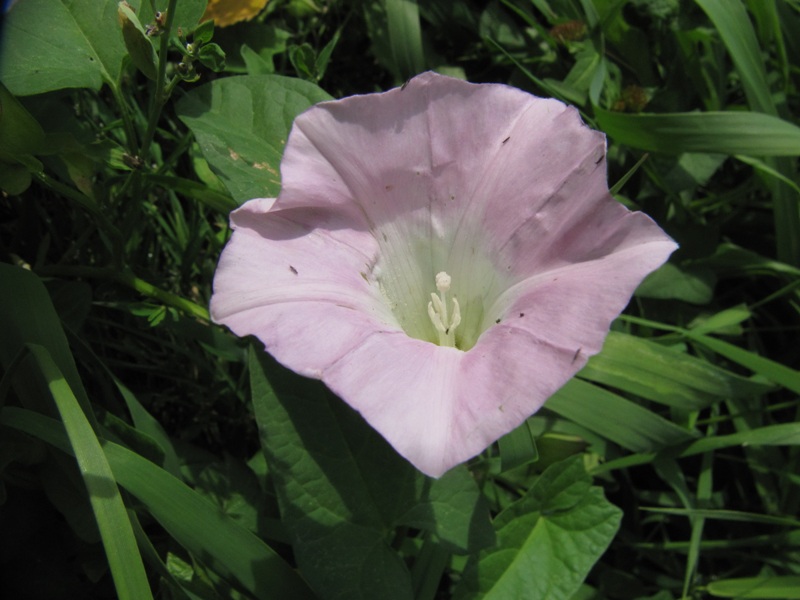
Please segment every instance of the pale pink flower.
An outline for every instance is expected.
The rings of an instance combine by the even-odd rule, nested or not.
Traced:
[[[397,451],[426,474],[435,477],[475,455],[533,414],[601,348],[611,323],[625,307],[641,279],[666,260],[677,245],[645,214],[630,212],[611,197],[607,189],[604,135],[585,126],[574,108],[503,85],[476,85],[428,72],[414,78],[401,88],[319,104],[296,118],[281,164],[282,190],[277,199],[253,199],[231,215],[233,234],[219,261],[211,304],[212,317],[241,336],[254,334],[280,363],[305,376],[320,379],[367,420]]]

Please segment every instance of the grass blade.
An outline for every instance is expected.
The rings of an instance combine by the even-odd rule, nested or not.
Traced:
[[[385,5],[389,39],[396,75],[405,80],[425,70],[425,62],[420,23],[419,10],[416,0],[385,0]]]
[[[99,441],[69,385],[53,360],[46,348],[38,345],[28,345],[29,350],[41,381],[45,382],[61,416],[74,455],[78,463],[96,519],[119,599],[141,600],[152,599],[152,595],[127,512],[111,469]]]
[[[547,401],[546,408],[634,452],[646,452],[691,440],[693,436],[690,432],[646,409],[620,396],[581,380],[573,379]]]
[[[290,598],[298,600],[312,599],[313,595],[298,574],[258,537],[223,513],[206,499],[160,467],[122,446],[105,441],[103,449],[117,481],[144,504],[152,515],[176,541],[211,568],[256,598]],[[0,414],[0,423],[28,433],[66,452],[72,451],[63,429],[57,421],[25,409],[6,407]]]
[[[703,112],[651,114],[647,113],[633,114],[614,112],[595,107],[594,111],[599,128],[619,143],[644,150],[669,154],[688,152],[757,156],[796,156],[800,154],[800,128],[789,122],[767,114],[744,112]]]
[[[696,334],[690,331],[684,333],[691,339],[705,346],[715,352],[733,361],[774,382],[779,384],[796,393],[800,393],[800,372],[724,341],[700,334]]]

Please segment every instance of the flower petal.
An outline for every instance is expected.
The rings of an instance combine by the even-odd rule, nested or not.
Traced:
[[[215,277],[211,308],[212,319],[225,324],[238,335],[256,335],[277,359],[303,375],[319,378],[326,368],[341,358],[375,329],[401,330],[380,295],[377,286],[367,278],[378,246],[369,234],[350,229],[338,216],[311,209],[276,211],[272,199],[257,199],[247,203],[232,214],[234,234],[223,252]]]
[[[611,323],[624,308],[638,283],[677,247],[647,215],[630,212],[610,197],[605,178],[605,136],[584,126],[576,110],[503,85],[476,85],[426,72],[395,91],[318,104],[296,119],[282,162],[282,190],[278,200],[252,200],[232,215],[234,233],[220,260],[211,307],[213,317],[240,335],[255,334],[279,362],[304,375],[322,379],[421,471],[435,477],[482,451],[486,446],[524,421],[600,350]],[[463,319],[456,337],[466,351],[435,345],[426,308],[437,272],[448,271]]]

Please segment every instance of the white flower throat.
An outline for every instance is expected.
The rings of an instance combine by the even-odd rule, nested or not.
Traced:
[[[451,284],[451,277],[445,272],[439,272],[435,277],[436,287],[440,294],[431,293],[431,300],[428,304],[428,315],[438,334],[440,346],[455,347],[455,330],[461,322],[461,317],[459,304],[456,298],[452,297],[452,313],[448,312],[447,297]]]

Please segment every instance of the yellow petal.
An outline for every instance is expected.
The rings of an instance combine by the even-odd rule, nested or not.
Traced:
[[[262,11],[269,0],[209,0],[206,10],[202,19],[203,21],[213,19],[217,27],[225,27],[243,21],[252,19]]]

